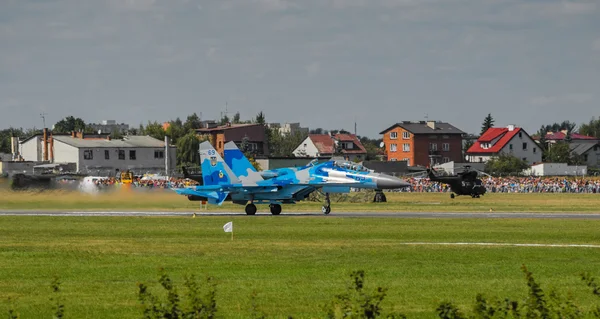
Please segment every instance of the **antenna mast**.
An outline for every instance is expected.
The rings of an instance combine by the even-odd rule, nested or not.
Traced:
[[[45,115],[46,117],[47,113],[41,113],[40,116],[42,118],[43,122],[43,128],[46,128]]]

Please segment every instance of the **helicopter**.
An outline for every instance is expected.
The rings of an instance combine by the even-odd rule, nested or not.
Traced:
[[[436,176],[430,168],[427,169],[427,173],[430,180],[440,182],[449,185],[452,192],[450,195],[451,198],[455,198],[455,196],[468,195],[474,198],[479,198],[486,193],[486,189],[483,185],[481,179],[477,178],[478,172],[474,170],[470,170],[470,166],[466,165],[464,171],[452,176]]]

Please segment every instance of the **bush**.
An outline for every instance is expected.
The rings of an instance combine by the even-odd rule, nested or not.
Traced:
[[[167,292],[166,301],[162,301],[150,292],[145,284],[141,283],[138,284],[138,299],[143,307],[143,318],[149,319],[154,318],[167,318],[172,319],[183,318],[206,319],[215,318],[217,313],[216,294],[216,284],[211,276],[206,278],[206,292],[202,293],[203,287],[196,280],[194,276],[186,277],[184,285],[187,289],[187,303],[182,306],[180,297],[176,288],[169,277],[163,269],[161,268],[159,282]]]
[[[364,292],[364,281],[365,273],[361,270],[350,273],[350,282],[345,293],[335,296],[333,300],[324,307],[327,318],[332,319],[346,318],[351,319],[363,319],[380,318],[382,314],[381,304],[387,293],[387,288],[378,287],[371,293]],[[385,318],[406,318],[403,314],[390,314]]]

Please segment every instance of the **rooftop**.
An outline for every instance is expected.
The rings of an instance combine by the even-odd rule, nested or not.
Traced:
[[[261,126],[264,124],[251,123],[253,124],[230,124],[222,125],[211,128],[201,128],[196,130],[196,132],[201,133],[207,133],[211,132],[220,131],[238,128],[245,127],[257,126]]]
[[[560,140],[564,140],[566,136],[566,131],[560,131],[558,132],[547,132],[546,136],[545,137],[546,140],[553,140],[555,141]],[[571,135],[571,139],[574,140],[599,140],[598,138],[591,136],[582,135],[577,133],[572,133]],[[535,139],[539,141],[540,136],[536,136]]]
[[[592,149],[597,149],[598,146],[600,146],[600,143],[592,143],[589,142],[585,143],[570,143],[569,146],[571,151],[576,154],[581,155]]]
[[[379,134],[384,134],[392,129],[396,127],[400,127],[414,134],[466,134],[462,131],[449,123],[437,121],[422,121],[414,122],[408,121],[404,121],[395,124],[389,127]]]
[[[327,134],[309,134],[309,137],[316,147],[321,154],[331,154],[335,153],[335,145],[333,140],[331,136]]]
[[[492,127],[482,134],[479,138],[467,151],[467,153],[497,153],[501,151],[512,138],[520,132],[525,132],[520,128],[516,127],[506,128],[496,128]],[[493,144],[490,143],[495,140],[498,140]],[[485,144],[490,144],[488,148]]]
[[[53,136],[54,140],[79,148],[145,148],[143,147],[152,148],[161,148],[165,147],[164,141],[148,136],[129,136],[122,139],[116,139],[110,140],[105,138],[103,139],[88,139],[74,138],[70,136]]]

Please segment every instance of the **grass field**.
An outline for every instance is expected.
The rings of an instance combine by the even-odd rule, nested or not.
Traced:
[[[141,313],[136,298],[136,282],[147,282],[157,293],[157,269],[163,266],[181,288],[185,274],[214,275],[218,281],[217,296],[220,315],[227,318],[248,318],[250,314],[250,295],[257,290],[259,308],[274,318],[284,318],[287,314],[299,318],[322,318],[321,305],[345,289],[348,272],[359,269],[366,270],[368,287],[384,286],[390,289],[384,305],[386,309],[404,312],[411,318],[434,318],[436,305],[450,299],[467,311],[479,291],[491,297],[520,299],[526,295],[526,286],[520,266],[526,264],[544,288],[557,287],[573,295],[577,303],[587,308],[598,301],[578,278],[580,272],[588,271],[600,278],[600,248],[452,246],[417,246],[404,244],[411,242],[471,242],[600,244],[599,221],[589,220],[420,219],[330,218],[272,216],[139,218],[127,217],[50,217],[2,216],[0,220],[0,313],[6,313],[8,297],[17,297],[15,304],[22,318],[50,317],[50,283],[54,274],[61,277],[67,318],[139,318]],[[222,226],[232,219],[234,223],[235,237],[223,232]]]
[[[341,211],[350,212],[364,211],[373,212],[400,211],[467,212],[487,212],[491,209],[496,212],[564,212],[595,213],[600,212],[600,194],[487,194],[479,199],[473,199],[469,197],[458,197],[450,200],[448,193],[386,193],[388,203],[372,203],[332,202],[332,213]],[[178,195],[171,191],[147,191],[123,190],[95,196],[72,192],[51,191],[35,193],[19,192],[13,192],[6,190],[0,190],[0,210],[141,210],[199,211],[199,202],[188,201],[186,197]],[[294,205],[285,205],[282,211],[302,211],[319,212],[322,203],[304,201]],[[243,212],[243,206],[227,203],[222,206],[209,205],[209,211],[236,211]],[[268,212],[268,205],[258,205],[259,211]],[[349,196],[359,196],[353,193]]]

